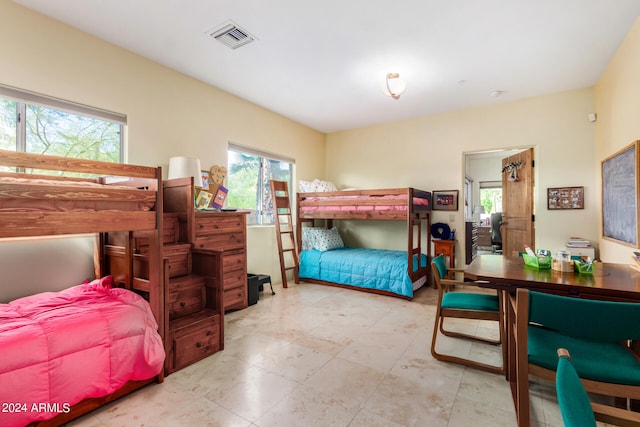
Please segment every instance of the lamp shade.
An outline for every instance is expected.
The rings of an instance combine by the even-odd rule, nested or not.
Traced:
[[[168,179],[194,177],[194,186],[198,187],[202,187],[201,168],[200,160],[196,158],[179,156],[170,158],[168,173]]]

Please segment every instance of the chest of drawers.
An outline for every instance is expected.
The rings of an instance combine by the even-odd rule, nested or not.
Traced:
[[[214,277],[223,290],[223,302],[224,310],[241,309],[248,307],[247,290],[246,242],[246,214],[241,212],[195,212],[193,238],[195,250],[212,250],[218,266],[214,266]]]

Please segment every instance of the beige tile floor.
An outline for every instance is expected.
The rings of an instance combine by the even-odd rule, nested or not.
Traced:
[[[429,353],[433,324],[435,291],[430,288],[419,290],[412,301],[315,284],[299,284],[285,289],[275,284],[276,296],[264,291],[258,304],[225,315],[225,350],[171,375],[161,384],[151,385],[71,423],[75,426],[232,426],[348,426],[352,427],[401,426],[492,426],[516,426],[516,420],[510,391],[503,376],[436,361]],[[532,426],[563,426],[552,386],[534,383],[532,387]],[[498,364],[500,357],[499,348],[442,337],[438,349],[467,355],[471,352],[479,359]],[[497,335],[494,324],[460,320],[455,327],[479,331],[488,335]]]

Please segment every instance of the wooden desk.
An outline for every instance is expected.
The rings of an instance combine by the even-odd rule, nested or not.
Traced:
[[[626,264],[598,263],[594,265],[593,275],[579,274],[573,272],[563,273],[551,269],[541,270],[525,266],[522,258],[497,255],[484,255],[477,257],[465,270],[465,278],[475,281],[483,281],[478,285],[503,290],[514,295],[517,287],[523,287],[534,291],[547,292],[562,295],[599,299],[633,301],[640,302],[640,273]]]
[[[455,240],[441,239],[432,239],[434,246],[434,256],[442,255],[449,258],[449,268],[455,268]]]
[[[524,260],[520,257],[513,257],[498,255],[483,255],[475,258],[465,270],[464,277],[473,281],[479,281],[478,286],[495,289],[504,292],[505,312],[506,318],[505,322],[507,342],[502,344],[506,346],[507,361],[506,378],[509,381],[514,399],[516,398],[516,375],[515,368],[516,354],[513,324],[515,317],[515,294],[517,288],[526,288],[530,290],[584,298],[623,301],[640,302],[640,273],[626,264],[595,263],[593,275],[578,274],[573,272],[563,273],[551,269],[539,270],[524,265]],[[634,401],[632,407],[637,408],[638,403]]]

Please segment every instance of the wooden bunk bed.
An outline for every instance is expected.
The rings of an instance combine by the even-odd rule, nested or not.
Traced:
[[[296,215],[296,223],[297,245],[300,257],[299,278],[305,281],[359,289],[370,292],[412,299],[414,290],[428,283],[431,240],[430,235],[431,192],[412,188],[395,188],[391,189],[332,191],[326,192],[303,192],[297,194]],[[391,289],[383,289],[386,285],[379,286],[375,281],[377,273],[373,271],[357,273],[361,276],[357,280],[345,279],[346,271],[354,266],[345,266],[345,260],[350,258],[352,251],[340,249],[325,251],[336,257],[342,271],[327,275],[319,268],[320,258],[325,255],[316,250],[305,251],[306,247],[303,237],[308,226],[314,227],[317,220],[324,220],[326,228],[331,229],[334,221],[343,219],[399,221],[407,222],[407,251],[387,251],[372,249],[358,251],[353,256],[362,258],[354,262],[365,262],[370,266],[376,266],[373,260],[377,253],[383,256],[385,268],[389,258],[404,258],[403,269],[406,269],[406,278],[401,279],[404,283],[393,285]],[[426,225],[427,243],[424,254],[422,250],[422,225]],[[313,263],[313,268],[306,268],[305,263]],[[326,259],[323,263],[328,266],[330,261]],[[333,280],[323,280],[330,276]]]
[[[12,405],[0,414],[1,425],[60,425],[148,384],[163,381],[165,319],[163,273],[161,253],[162,219],[162,181],[161,168],[129,165],[0,150],[0,238],[32,237],[90,233],[98,236],[94,258],[96,281],[83,284],[70,284],[69,289],[27,296],[0,306],[0,341],[4,355],[0,363],[0,401]],[[130,238],[125,247],[125,258],[117,262],[126,264],[126,274],[116,278],[107,277],[109,262],[102,249],[110,232],[126,233]],[[134,255],[130,244],[134,235],[147,237],[150,247],[143,260],[149,267],[147,277],[135,277]],[[105,366],[104,373],[87,362],[91,354]],[[73,384],[70,398],[67,394],[66,384]],[[35,396],[50,396],[36,402],[31,400]],[[7,355],[12,351],[14,356],[12,363]],[[70,348],[65,345],[76,337]],[[106,338],[97,336],[104,330]],[[79,178],[91,175],[97,178]],[[54,390],[62,393],[54,396]],[[24,380],[25,371],[29,378]]]

